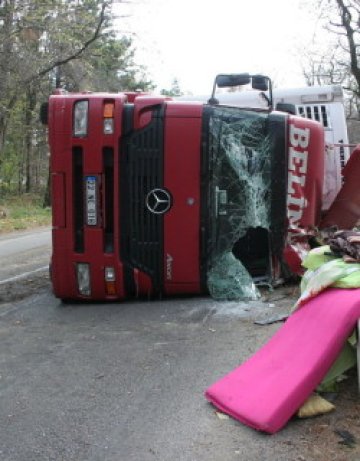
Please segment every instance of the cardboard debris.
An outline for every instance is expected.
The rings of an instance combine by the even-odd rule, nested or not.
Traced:
[[[335,410],[335,406],[330,402],[323,398],[317,394],[311,395],[299,409],[296,415],[300,418],[306,418],[315,416],[327,413]]]

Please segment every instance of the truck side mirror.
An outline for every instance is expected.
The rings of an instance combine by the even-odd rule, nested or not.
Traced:
[[[264,76],[260,75],[256,75],[252,76],[252,88],[256,90],[263,91],[268,91],[269,89],[268,78]]]
[[[208,104],[215,105],[213,104],[218,104],[218,100],[216,98],[216,88],[230,88],[247,85],[251,84],[251,88],[258,91],[269,93],[263,95],[267,102],[269,110],[272,110],[273,99],[272,94],[272,84],[270,78],[266,76],[258,74],[252,75],[248,73],[243,73],[239,74],[218,74],[215,79],[210,99],[208,100]]]
[[[250,83],[251,79],[249,74],[220,74],[216,76],[215,82],[216,86],[220,88],[237,86],[246,85]]]
[[[296,109],[294,104],[286,103],[277,103],[275,109],[275,110],[285,112],[294,115],[296,115]]]

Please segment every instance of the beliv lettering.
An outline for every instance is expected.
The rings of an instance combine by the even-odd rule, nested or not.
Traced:
[[[287,197],[288,213],[288,217],[291,225],[299,224],[303,215],[304,209],[307,205],[307,201],[304,195],[304,190],[308,166],[308,148],[310,140],[310,128],[298,128],[292,123],[290,127],[289,139],[290,143],[289,153],[288,176],[288,193]]]

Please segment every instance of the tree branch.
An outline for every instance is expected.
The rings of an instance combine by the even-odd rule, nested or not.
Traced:
[[[57,67],[63,66],[71,61],[79,58],[90,45],[98,39],[101,34],[101,30],[103,25],[106,18],[106,10],[110,5],[112,1],[103,1],[101,9],[99,16],[99,20],[96,28],[93,35],[75,52],[66,58],[60,59],[54,62],[48,66],[23,81],[23,84],[26,85],[33,81],[38,79],[44,76]]]

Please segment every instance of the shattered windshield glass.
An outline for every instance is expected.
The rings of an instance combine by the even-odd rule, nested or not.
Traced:
[[[250,255],[259,248],[245,248],[250,245],[266,245],[261,257],[268,256],[268,231],[270,227],[271,153],[273,148],[268,129],[268,113],[247,111],[234,108],[217,106],[213,108],[209,120],[208,136],[209,170],[209,190],[210,226],[209,233],[210,249],[207,282],[210,294],[217,299],[257,298],[259,294],[252,277],[245,266],[246,254]],[[261,230],[263,233],[260,239]],[[251,232],[255,233],[252,237]]]

